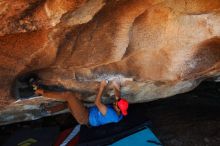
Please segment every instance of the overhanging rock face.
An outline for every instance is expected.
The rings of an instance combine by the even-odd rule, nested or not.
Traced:
[[[1,19],[0,32],[0,104],[3,119],[0,123],[4,124],[8,122],[35,119],[49,114],[33,114],[34,119],[22,114],[20,120],[10,119],[7,120],[7,116],[16,114],[17,99],[10,94],[15,79],[20,75],[30,72],[36,72],[45,84],[61,85],[71,90],[75,90],[85,93],[82,100],[92,101],[98,87],[98,81],[105,79],[111,79],[116,77],[121,79],[128,78],[134,79],[125,83],[122,89],[123,93],[130,102],[145,102],[174,95],[192,90],[195,87],[203,80],[220,74],[220,1],[216,0],[186,0],[182,1],[174,0],[74,0],[30,0],[14,1],[2,0],[0,4],[1,9],[0,14]],[[27,105],[36,104],[37,110],[40,104],[47,101],[44,97],[36,102],[31,102],[19,101],[20,109],[24,111],[19,114],[31,112]],[[109,102],[107,96],[111,91],[107,90],[105,102]]]

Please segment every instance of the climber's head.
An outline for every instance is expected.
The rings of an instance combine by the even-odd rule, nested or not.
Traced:
[[[114,101],[114,108],[119,114],[119,112],[122,113],[123,116],[126,116],[128,113],[127,112],[129,104],[128,101],[123,98],[119,98],[115,103]]]

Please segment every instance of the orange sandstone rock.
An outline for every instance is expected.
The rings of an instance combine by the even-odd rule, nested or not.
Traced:
[[[174,0],[77,0],[70,1],[66,0],[24,0],[17,2],[4,0],[0,2],[0,18],[2,19],[0,27],[0,100],[4,103],[13,103],[14,98],[10,93],[12,84],[16,77],[22,74],[30,72],[36,72],[46,84],[52,84],[61,85],[68,89],[77,90],[85,93],[84,100],[93,101],[98,84],[101,79],[126,78],[132,78],[133,80],[123,84],[122,91],[130,102],[144,102],[166,97],[191,90],[199,84],[204,79],[220,75],[220,1],[214,0],[186,0],[182,1]],[[107,90],[106,96],[112,91]]]

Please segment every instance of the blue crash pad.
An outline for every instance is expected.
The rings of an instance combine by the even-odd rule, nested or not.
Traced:
[[[140,131],[126,137],[112,144],[111,146],[162,146],[162,145],[158,139],[148,127],[146,127],[146,128]]]

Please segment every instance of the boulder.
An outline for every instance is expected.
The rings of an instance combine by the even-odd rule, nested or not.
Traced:
[[[42,82],[48,85],[58,85],[70,90],[82,92],[82,100],[89,102],[93,101],[100,81],[104,79],[112,80],[116,78],[122,81],[122,93],[131,103],[146,102],[167,97],[192,90],[203,80],[214,77],[217,78],[220,74],[220,1],[214,0],[186,0],[182,1],[174,0],[74,0],[23,0],[14,2],[10,0],[2,0],[0,3],[0,17],[2,20],[0,27],[0,107],[1,111],[5,115],[15,115],[17,106],[19,102],[19,109],[24,109],[18,114],[25,114],[30,108],[24,108],[28,105],[35,105],[40,111],[40,104],[47,101],[45,97],[34,103],[35,99],[29,99],[33,102],[26,102],[22,100],[17,101],[16,97],[13,96],[12,91],[15,80],[22,75],[30,73],[36,73],[41,78]],[[45,116],[49,114],[33,114],[32,118],[28,117],[10,121],[16,121],[28,120]],[[110,102],[108,96],[112,94],[112,90],[108,88],[104,96],[104,102]],[[130,81],[125,81],[128,77]]]

